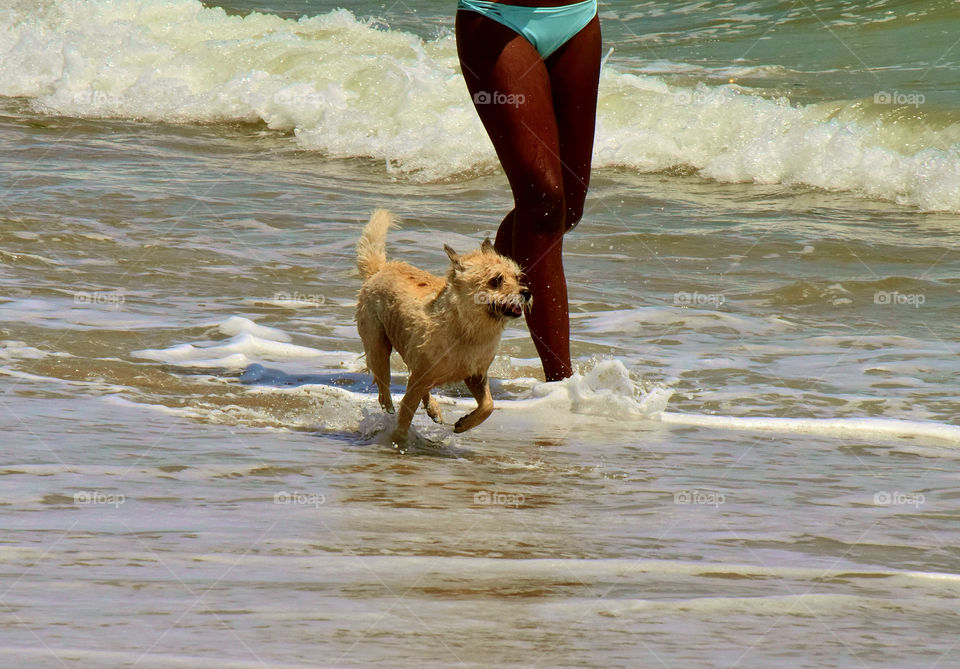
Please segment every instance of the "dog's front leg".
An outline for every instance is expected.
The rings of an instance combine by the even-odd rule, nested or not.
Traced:
[[[455,425],[454,432],[459,433],[478,425],[489,417],[494,408],[487,375],[483,374],[469,377],[464,380],[468,388],[478,403],[478,407],[472,412],[460,418]]]
[[[401,401],[397,416],[397,424],[392,436],[392,440],[395,444],[403,445],[406,441],[410,425],[416,410],[422,399],[430,390],[430,386],[418,377],[411,376],[408,383],[407,389]]]

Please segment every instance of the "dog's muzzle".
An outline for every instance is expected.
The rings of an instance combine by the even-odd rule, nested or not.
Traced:
[[[532,302],[532,292],[525,288],[518,293],[510,296],[502,300],[494,301],[491,305],[491,310],[500,315],[511,318],[517,318],[523,315],[523,313],[529,309]]]

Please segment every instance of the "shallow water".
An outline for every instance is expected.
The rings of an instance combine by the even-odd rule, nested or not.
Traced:
[[[391,421],[378,410],[352,319],[358,282],[352,255],[359,229],[374,207],[389,205],[405,222],[389,239],[389,253],[439,273],[446,265],[443,242],[465,251],[493,232],[511,199],[454,81],[443,6],[426,3],[419,21],[357,5],[357,17],[381,16],[372,37],[351,16],[331,15],[352,37],[341,45],[348,78],[365,55],[426,38],[424,52],[396,56],[415,100],[448,89],[462,153],[421,134],[414,115],[358,100],[340,116],[313,99],[270,98],[291,116],[274,124],[236,101],[255,92],[256,75],[223,88],[196,88],[196,98],[79,95],[159,51],[156,28],[178,11],[198,34],[285,41],[290,17],[327,14],[328,8],[233,6],[270,12],[260,23],[145,3],[116,36],[129,46],[110,67],[95,58],[105,22],[75,20],[90,33],[48,30],[17,42],[22,53],[35,55],[43,44],[79,58],[66,77],[53,68],[26,91],[26,70],[3,70],[0,104],[0,526],[0,666],[474,666],[954,666],[958,623],[958,317],[960,313],[953,125],[932,126],[929,114],[953,114],[945,96],[919,120],[839,131],[818,154],[819,113],[830,104],[859,109],[789,46],[811,22],[787,21],[780,62],[805,75],[792,107],[769,101],[779,85],[764,75],[736,94],[705,71],[729,63],[740,39],[787,9],[776,3],[702,10],[747,17],[710,42],[696,5],[639,4],[661,51],[658,62],[626,36],[628,5],[609,5],[604,34],[613,45],[598,156],[585,218],[564,244],[579,375],[561,384],[545,384],[523,325],[509,326],[493,369],[496,412],[480,427],[455,437],[449,424],[473,406],[462,387],[441,390],[447,426],[416,416],[416,438],[404,454],[386,443]],[[738,116],[803,130],[776,143],[760,132],[733,149],[710,130]],[[330,133],[353,144],[326,145],[317,109],[334,123],[395,118],[380,137]],[[913,182],[883,181],[915,154],[906,146],[927,141]],[[205,46],[173,60],[168,72],[196,73]],[[914,11],[919,3],[874,3],[872,17]],[[920,90],[936,98],[946,75],[938,65]],[[99,6],[104,16],[135,6],[119,1]],[[401,394],[406,376],[397,360],[393,391]],[[792,168],[781,159],[806,148],[811,151]],[[330,51],[320,29],[306,46]],[[91,104],[120,104],[103,119]],[[751,66],[778,64],[766,51]],[[373,90],[388,76],[372,66]],[[945,9],[925,3],[943,25]],[[844,7],[823,15],[842,22]]]

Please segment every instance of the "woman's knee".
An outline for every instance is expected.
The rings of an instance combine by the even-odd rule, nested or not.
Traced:
[[[568,209],[563,188],[560,184],[554,185],[549,183],[540,183],[536,188],[531,189],[521,197],[517,197],[516,206],[518,215],[527,231],[538,236],[561,236],[566,230]]]
[[[565,218],[565,231],[569,231],[578,224],[583,215],[584,208],[587,191],[586,182],[575,177],[567,179],[565,190],[565,205],[566,209]]]

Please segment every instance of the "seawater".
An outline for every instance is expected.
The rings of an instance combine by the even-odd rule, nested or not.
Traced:
[[[602,11],[615,58],[607,60],[601,83],[595,165],[651,172],[682,168],[716,181],[799,185],[852,192],[931,210],[960,211],[958,156],[960,102],[951,83],[950,38],[958,21],[952,3],[877,3],[872,8],[850,9],[847,3],[819,3],[817,8],[722,4],[717,11],[704,2],[680,7],[611,5]],[[449,24],[431,39],[343,9],[293,19],[257,12],[242,17],[192,0],[66,0],[54,3],[16,2],[2,16],[0,95],[28,98],[32,108],[51,114],[185,123],[224,122],[262,123],[276,131],[292,132],[294,145],[332,157],[362,157],[380,161],[387,172],[426,182],[495,169],[495,155],[464,92]],[[890,65],[891,48],[921,40],[904,64]],[[682,38],[670,30],[684,17],[690,23]],[[827,41],[829,48],[811,49],[808,40]],[[390,12],[418,14],[402,3]],[[936,47],[921,38],[928,31]],[[432,18],[449,21],[448,11]]]
[[[615,2],[600,5],[606,48],[593,179],[584,220],[564,242],[577,376],[545,384],[523,324],[509,326],[492,371],[496,411],[480,428],[458,435],[418,414],[410,447],[401,453],[387,442],[391,419],[379,411],[352,320],[358,286],[352,247],[372,208],[389,205],[404,222],[389,238],[388,253],[439,273],[447,266],[442,243],[467,251],[489,235],[510,206],[510,193],[458,73],[450,3],[324,5],[312,2],[207,6],[187,0],[7,1],[0,5],[0,239],[0,663],[4,666],[564,666],[953,667],[957,626],[958,316],[958,184],[955,3]],[[464,388],[439,391],[448,423],[473,408]],[[406,372],[397,360],[393,392],[402,394]]]

